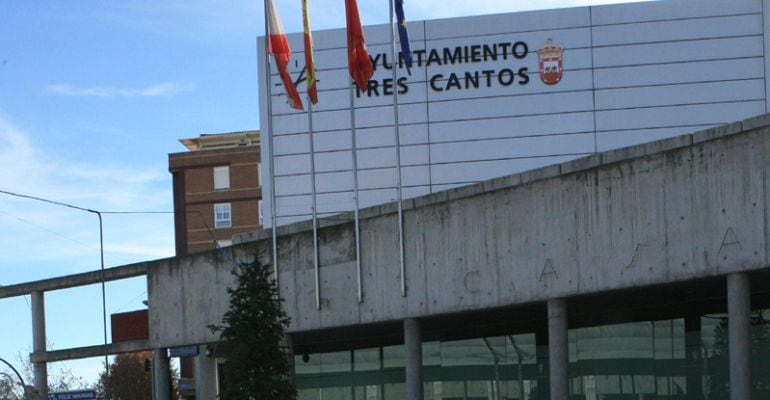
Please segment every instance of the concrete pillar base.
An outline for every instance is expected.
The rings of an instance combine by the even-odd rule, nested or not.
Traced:
[[[217,366],[216,359],[206,353],[206,346],[201,346],[200,353],[195,359],[195,374],[196,396],[197,399],[216,399],[218,394],[217,379]]]
[[[405,319],[404,324],[405,352],[405,371],[406,377],[405,382],[406,396],[406,400],[423,400],[423,386],[422,363],[422,343],[420,322],[415,319]]]
[[[749,276],[744,273],[734,273],[727,276],[729,357],[730,375],[730,400],[749,400],[751,396],[751,351],[750,290]]]
[[[170,400],[171,396],[170,370],[169,361],[166,349],[156,349],[153,353],[152,371],[153,379],[153,400]]]
[[[551,400],[569,400],[568,352],[568,334],[567,311],[567,305],[565,299],[552,299],[548,301],[548,321],[549,355],[550,396]]]

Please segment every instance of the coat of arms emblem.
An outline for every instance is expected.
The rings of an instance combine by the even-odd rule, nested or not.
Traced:
[[[549,38],[545,46],[541,48],[537,51],[539,59],[540,73],[540,78],[545,84],[552,85],[556,84],[561,80],[563,71],[563,63],[562,58],[563,52],[563,48],[553,43],[551,38]]]

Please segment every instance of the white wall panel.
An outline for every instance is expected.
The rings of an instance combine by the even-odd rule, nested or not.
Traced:
[[[658,21],[618,25],[596,26],[593,31],[593,44],[598,47],[602,46],[643,43],[687,40],[756,35],[762,35],[762,27],[761,14],[746,15],[667,21]]]
[[[479,16],[428,21],[425,22],[425,36],[427,40],[434,39],[488,35],[511,32],[522,32],[544,30],[553,30],[589,26],[590,22],[589,10],[586,6],[582,8],[576,8],[505,14]]]
[[[605,151],[667,138],[699,131],[710,127],[713,125],[700,125],[698,126],[688,126],[667,128],[645,129],[641,130],[621,131],[597,132],[597,145],[598,151]]]
[[[556,114],[560,113],[586,111],[591,110],[593,101],[592,92],[568,92],[570,93],[547,94],[537,94],[529,96],[488,98],[467,100],[461,100],[432,103],[429,110],[429,117],[431,121],[449,121],[461,119],[474,119],[531,115],[536,114]]]
[[[376,169],[362,170],[358,172],[359,180],[359,190],[364,190],[388,188],[397,186],[396,175],[396,168],[380,168]]]
[[[304,174],[306,175],[280,176],[275,178],[276,196],[291,196],[301,194],[311,194],[310,185],[310,174]],[[278,203],[279,207],[277,208],[280,213],[281,206],[285,203],[281,199]]]
[[[356,128],[375,127],[393,125],[394,121],[394,110],[392,105],[390,106],[372,107],[368,108],[356,109]],[[416,123],[427,122],[424,104],[410,104],[406,105],[399,105],[399,120],[401,124],[412,124]]]
[[[482,161],[459,164],[435,164],[431,166],[431,173],[434,191],[446,190],[446,188],[459,186],[474,182],[481,181],[545,166],[559,163],[582,157],[587,154],[575,154],[577,155],[526,158],[502,160]],[[442,186],[443,184],[461,183],[458,185]]]
[[[467,121],[455,121],[436,123],[431,123],[431,142],[436,143],[477,139],[509,138],[540,135],[593,132],[594,112],[580,112],[557,115],[547,115],[486,119]]]
[[[294,135],[286,135],[274,137],[274,147],[275,145],[274,155],[286,155],[308,153],[310,150],[309,134],[296,134]]]
[[[288,175],[304,173],[309,173],[310,169],[310,158],[308,153],[304,154],[279,156],[274,157],[275,165],[275,172],[276,176]]]
[[[395,146],[395,136],[394,127],[367,128],[357,129],[357,146],[359,149],[375,147],[391,146]],[[400,125],[399,130],[400,145],[405,146],[416,144],[424,144],[428,143],[428,124],[416,124],[414,125]]]
[[[700,40],[663,43],[644,44],[594,48],[594,64],[596,68],[612,66],[620,66],[654,64],[694,61],[713,60],[762,56],[763,52],[763,44],[761,36]]]
[[[394,187],[390,189],[365,190],[359,191],[359,203],[361,208],[369,207],[371,206],[394,201],[398,199],[397,191]]]
[[[659,1],[610,5],[598,7],[592,7],[592,21],[594,25],[620,24],[646,21],[669,20],[726,15],[731,15],[761,12],[761,3],[753,0],[732,0],[728,1],[714,0],[695,1],[687,0],[668,0]]]
[[[345,192],[341,193],[335,193],[319,194],[316,199],[318,213],[338,213],[351,210],[355,207],[355,204],[352,192]]]
[[[396,165],[396,152],[394,147],[362,149],[358,150],[358,163],[359,169],[368,169],[375,168],[392,167]],[[428,145],[415,145],[413,146],[401,146],[401,165],[404,166],[428,164]]]
[[[349,150],[345,151],[340,151],[320,153],[315,153],[315,167],[317,173],[347,170],[352,170],[353,168],[352,152]]]
[[[615,109],[700,103],[719,102],[729,102],[745,100],[763,100],[765,95],[764,88],[764,81],[760,79],[747,80],[658,86],[632,88],[597,90],[595,94],[597,109]]]
[[[588,153],[594,151],[594,142],[593,133],[586,133],[582,134],[558,135],[518,138],[460,142],[436,144],[431,146],[431,162],[435,164],[442,163],[471,162],[478,160],[489,160],[513,158],[542,156],[558,154],[565,154]]]
[[[359,171],[359,190],[365,190],[397,187],[396,172],[396,167],[382,168]],[[402,187],[413,186],[425,186],[430,185],[429,168],[426,164],[421,166],[402,166],[401,173]]]
[[[694,105],[663,107],[645,108],[626,110],[604,111],[597,111],[597,131],[605,131],[635,129],[651,127],[664,127],[688,125],[714,125],[728,123],[764,113],[765,101],[748,101],[736,103]]]
[[[354,187],[353,184],[353,170],[348,171],[325,173],[320,173],[316,174],[316,189],[317,193],[331,192],[352,191]]]
[[[403,198],[406,199],[430,194],[431,190],[429,186],[418,186],[416,187],[407,187],[403,188],[402,193]]]
[[[314,132],[314,151],[317,152],[344,150],[350,150],[352,142],[351,137],[351,131],[347,130],[342,131],[336,130],[337,131],[319,132]]]
[[[343,110],[341,111],[334,111],[318,112],[313,114],[313,127],[314,131],[326,131],[350,129],[350,125],[351,119],[349,110]]]
[[[403,187],[426,186],[430,184],[430,169],[429,165],[419,165],[417,166],[408,166],[402,167],[401,173],[402,185]]]
[[[304,133],[308,131],[308,119],[306,113],[293,112],[290,114],[276,114],[275,109],[272,121],[272,131],[275,136],[278,136],[284,134],[291,134]]]
[[[653,65],[618,68],[604,68],[595,70],[595,80],[597,89],[621,87],[655,85],[698,82],[710,82],[726,80],[764,78],[764,67],[762,58],[709,61],[674,64]]]

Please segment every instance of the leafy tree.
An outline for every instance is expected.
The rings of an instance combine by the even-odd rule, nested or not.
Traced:
[[[16,359],[13,363],[27,386],[23,388],[16,373],[4,365],[0,364],[0,400],[26,400],[35,398],[36,391],[33,385],[34,381],[34,368],[29,358],[20,352],[16,355]],[[48,392],[82,389],[89,387],[83,378],[75,375],[72,370],[63,365],[58,365],[55,369],[53,364],[49,363],[47,368],[48,378]],[[47,343],[48,348],[52,347],[52,343]]]
[[[280,399],[290,400],[296,398],[296,391],[291,380],[292,372],[289,353],[283,344],[284,340],[284,329],[289,325],[289,318],[281,309],[276,285],[269,265],[262,264],[259,260],[259,255],[255,255],[253,261],[239,264],[232,272],[236,280],[236,287],[227,289],[230,299],[230,306],[223,316],[222,325],[209,325],[212,331],[221,333],[223,344],[221,348],[226,360],[223,369],[224,386],[222,390],[222,400],[267,399]]]
[[[103,396],[108,395],[111,400],[151,400],[152,381],[151,372],[146,367],[146,361],[152,359],[152,352],[137,352],[116,355],[114,362],[109,366],[109,375],[102,373],[97,388],[97,392]],[[177,399],[176,390],[172,390],[172,399]],[[175,380],[171,379],[173,389]],[[174,375],[174,371],[170,371],[173,379]]]

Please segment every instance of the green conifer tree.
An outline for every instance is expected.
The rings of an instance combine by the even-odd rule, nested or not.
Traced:
[[[222,325],[211,325],[210,329],[220,332],[223,343],[222,352],[226,360],[223,369],[223,386],[221,396],[222,400],[265,399],[293,400],[297,396],[292,381],[292,370],[289,353],[284,345],[284,329],[289,325],[289,319],[280,306],[278,291],[269,266],[261,263],[257,254],[252,262],[242,263],[234,269],[233,273],[236,279],[236,288],[227,288],[230,296],[230,306],[223,316]]]

